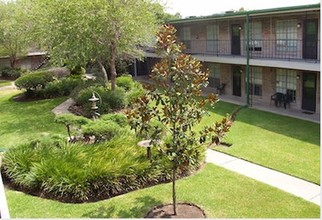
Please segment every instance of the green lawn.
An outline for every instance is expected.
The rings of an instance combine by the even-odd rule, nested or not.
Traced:
[[[208,164],[202,171],[193,176],[178,181],[177,186],[177,198],[179,202],[192,202],[204,209],[208,218],[319,218],[320,214],[320,207],[316,205],[284,192],[275,188],[211,164]],[[6,191],[10,213],[12,218],[143,218],[146,213],[153,207],[165,203],[171,203],[171,184],[162,184],[157,186],[140,190],[99,202],[79,204],[68,204],[55,201],[38,198],[18,192],[9,190]]]
[[[4,80],[0,80],[0,87],[9,86],[10,86],[12,81]]]
[[[225,147],[215,147],[214,149],[259,164],[263,165],[282,172],[302,178],[315,183],[320,184],[320,125],[315,123],[270,113],[248,108],[243,108],[238,114],[236,120],[231,129],[227,137],[224,141],[233,145],[229,148]],[[233,112],[238,106],[231,104],[219,102],[209,116],[204,118],[201,125],[210,125],[216,118],[220,118],[228,112]]]
[[[216,148],[216,150],[222,151],[308,180],[320,183],[320,170],[319,125],[309,122],[250,109],[242,109],[225,141],[234,144],[229,148]],[[180,180],[177,188],[179,201],[186,201],[195,203],[204,209],[208,217],[215,218],[319,218],[320,207],[277,189],[224,169],[208,164],[205,169],[193,176]],[[7,189],[6,191],[10,212],[12,218],[54,218],[59,217],[74,218],[129,217],[136,218],[143,217],[148,210],[158,204],[171,202],[171,187],[168,183],[133,192],[107,200],[93,203],[75,204],[69,204],[43,199]],[[16,143],[20,143],[28,139],[51,133],[58,133],[65,134],[65,128],[53,122],[54,114],[50,111],[67,98],[18,103],[11,100],[12,96],[20,92],[15,90],[0,91],[0,148],[10,148]],[[227,112],[231,112],[238,106],[221,102],[217,104],[214,111],[202,121],[203,125],[208,124],[221,117]]]
[[[13,90],[0,91],[0,148],[9,148],[14,145],[36,137],[50,133],[58,133],[65,134],[65,129],[62,125],[54,123],[54,115],[51,111],[52,109],[64,101],[67,98],[61,98],[50,100],[46,100],[27,102],[16,102],[11,99],[13,95],[17,95],[21,91]]]

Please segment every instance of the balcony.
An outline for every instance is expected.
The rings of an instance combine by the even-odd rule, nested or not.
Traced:
[[[304,42],[303,40],[283,39],[279,39],[277,40],[251,40],[249,46],[249,55],[250,59],[265,59],[285,61],[297,61],[313,63],[320,63],[320,55],[318,52],[320,48],[320,42]],[[246,50],[246,40],[240,40],[242,41],[232,43],[232,41],[228,40],[191,40],[187,41],[182,41],[186,46],[185,52],[190,54],[197,55],[213,56],[222,57],[233,57],[246,58],[247,55]]]

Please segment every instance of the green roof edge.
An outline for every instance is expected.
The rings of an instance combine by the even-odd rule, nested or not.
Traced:
[[[238,12],[240,11],[235,12],[227,13],[216,14],[205,16],[196,17],[180,19],[172,20],[168,21],[168,23],[173,24],[177,23],[194,22],[219,18],[234,17],[239,16],[243,16],[255,14],[273,13],[277,12],[288,11],[292,11],[299,10],[304,9],[302,10],[309,9],[320,8],[320,3],[316,3],[318,4],[314,4],[295,6],[281,7],[277,8],[263,9],[254,10],[246,11]]]

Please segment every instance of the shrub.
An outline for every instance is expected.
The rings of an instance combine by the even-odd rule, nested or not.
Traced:
[[[54,76],[57,78],[60,78],[58,79],[66,77],[70,75],[70,70],[68,68],[64,67],[53,67],[55,68],[51,68],[47,70],[49,72]]]
[[[121,88],[116,88],[116,90],[115,91],[109,90],[108,89],[107,93],[103,94],[102,99],[103,102],[106,101],[112,110],[118,110],[123,108],[126,107],[128,102],[127,101],[125,91]]]
[[[140,97],[144,95],[146,92],[146,91],[143,87],[141,83],[137,82],[134,82],[134,84],[132,88],[127,94],[127,99],[129,104],[133,103],[136,100]]]
[[[5,78],[14,79],[15,79],[19,78],[22,74],[23,71],[21,69],[17,69],[9,67],[4,67],[0,69],[0,75]]]
[[[125,74],[127,75],[122,75],[116,78],[116,84],[117,86],[122,88],[126,91],[130,91],[133,87],[134,86],[134,82],[131,75],[129,75]]]
[[[82,80],[79,78],[75,78],[67,77],[69,78],[64,78],[61,80],[56,80],[52,82],[49,82],[43,90],[43,96],[46,98],[52,98],[61,96],[65,96],[70,95],[73,90],[79,85],[83,84],[83,80]]]
[[[48,83],[54,81],[54,78],[52,74],[48,72],[42,71],[36,71],[38,72],[34,72],[26,74],[19,78],[15,81],[15,85],[20,89],[26,89],[27,91],[27,93],[32,93],[32,95],[35,91],[43,89]]]
[[[111,139],[119,134],[121,127],[117,123],[113,121],[108,121],[98,120],[84,126],[82,130],[85,137],[91,136],[95,136],[95,142],[99,142],[108,140],[112,140]]]
[[[122,127],[126,127],[124,126],[128,125],[127,117],[123,114],[119,113],[116,113],[112,114],[108,114],[102,115],[101,120],[106,121],[111,121],[115,122]]]
[[[82,76],[86,74],[86,72],[85,68],[81,67],[83,66],[78,65],[72,69],[70,73],[72,75],[78,76]]]
[[[2,162],[3,172],[10,180],[23,188],[23,191],[39,192],[43,197],[60,200],[67,202],[77,202],[96,201],[104,198],[108,198],[154,184],[161,182],[170,180],[171,173],[168,165],[165,160],[151,162],[146,159],[146,151],[136,146],[137,140],[131,136],[131,133],[125,133],[124,136],[114,138],[110,141],[90,146],[79,143],[65,143],[58,148],[47,142],[42,141],[25,143],[10,149],[5,153]]]
[[[101,114],[109,113],[112,110],[118,110],[123,108],[127,105],[127,101],[125,93],[123,89],[119,88],[118,87],[115,91],[107,90],[105,87],[101,86],[91,86],[81,90],[76,97],[75,101],[77,105],[82,106],[87,116],[89,116],[91,109],[91,104],[88,100],[92,97],[92,93],[95,92],[95,96],[99,96],[100,100],[98,104],[98,112]]]
[[[86,124],[90,123],[90,120],[86,118],[81,116],[77,116],[72,114],[60,114],[62,115],[57,115],[55,118],[55,122],[58,123],[65,125],[66,127],[69,138],[71,138],[71,128],[78,129],[80,129],[82,125],[86,125]]]

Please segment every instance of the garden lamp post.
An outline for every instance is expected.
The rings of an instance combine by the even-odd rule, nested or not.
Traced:
[[[97,103],[99,100],[100,99],[96,97],[94,93],[93,91],[92,96],[89,100],[92,104],[91,108],[92,112],[92,115],[94,122],[100,115],[97,111],[98,108]]]

